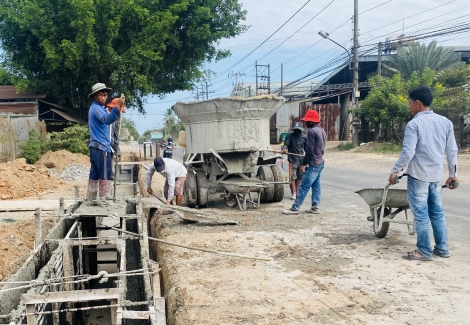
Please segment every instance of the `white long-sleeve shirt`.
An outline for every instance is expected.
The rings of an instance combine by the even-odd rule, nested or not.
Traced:
[[[403,144],[403,150],[398,160],[392,169],[390,174],[397,174],[407,166],[408,166],[406,173],[417,179],[427,182],[438,182],[443,180],[443,174],[444,154],[446,154],[448,165],[449,177],[457,177],[457,155],[458,149],[455,138],[452,122],[443,116],[433,113],[433,111],[424,111],[416,114],[412,120],[406,126]]]
[[[160,173],[166,178],[168,185],[168,196],[167,201],[171,201],[174,196],[175,184],[176,178],[186,177],[187,173],[187,170],[184,165],[172,159],[162,158],[165,164],[165,169]],[[151,188],[152,178],[156,170],[154,164],[152,163],[149,168],[147,172],[146,179],[147,188]]]

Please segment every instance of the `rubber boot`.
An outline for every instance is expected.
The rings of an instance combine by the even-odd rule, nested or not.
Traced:
[[[98,204],[98,193],[99,181],[97,180],[89,180],[88,186],[87,201],[89,201],[91,205],[95,205]]]
[[[113,181],[107,180],[100,180],[99,183],[99,192],[101,202],[109,200],[111,197],[111,182]]]

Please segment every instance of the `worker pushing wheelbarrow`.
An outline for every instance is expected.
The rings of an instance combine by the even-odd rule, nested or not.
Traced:
[[[409,93],[409,108],[413,116],[412,120],[406,126],[402,153],[391,171],[387,185],[381,189],[365,189],[357,192],[369,204],[372,216],[369,220],[374,220],[374,231],[378,237],[385,237],[390,223],[399,212],[405,211],[406,221],[400,223],[407,224],[410,234],[416,233],[417,237],[416,249],[402,256],[409,260],[432,261],[434,255],[445,258],[450,258],[446,221],[442,203],[442,187],[453,189],[458,188],[457,169],[457,155],[458,149],[455,139],[452,121],[429,110],[433,99],[432,90],[424,84],[413,89]],[[398,173],[407,167],[407,190],[389,189],[390,186],[399,183]],[[442,186],[444,158],[446,155],[449,175],[444,186]],[[406,212],[409,207],[412,211],[413,221],[409,220]],[[431,226],[432,226],[435,245],[431,246]],[[393,207],[398,209],[392,212]]]

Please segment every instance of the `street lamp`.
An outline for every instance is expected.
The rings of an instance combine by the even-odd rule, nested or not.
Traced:
[[[327,31],[320,30],[318,33],[319,35],[325,39],[327,39],[344,49],[348,55],[349,59],[349,62],[351,62],[351,56],[349,52],[345,47],[333,40],[334,39],[329,38],[329,33],[325,32]]]
[[[353,132],[354,132],[352,141],[354,146],[357,146],[358,142],[358,130],[360,122],[357,116],[354,116],[353,119],[352,123],[353,127]],[[329,37],[329,34],[325,31],[321,30],[317,33],[325,39],[327,39],[334,43],[345,50],[348,55],[349,58],[348,63],[349,68],[350,66],[351,59],[351,55],[350,53],[346,48]],[[353,108],[353,103],[355,102],[356,98],[356,89],[355,85],[357,85],[356,79],[356,75],[353,76],[354,81],[353,82],[352,92],[351,103]]]

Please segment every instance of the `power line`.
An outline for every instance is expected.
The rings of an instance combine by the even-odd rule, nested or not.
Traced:
[[[253,50],[241,59],[231,66],[219,74],[219,76],[224,74],[231,70],[234,67],[243,61],[247,58],[265,43],[273,36],[283,27],[293,18],[312,0],[309,0],[299,9],[285,22],[273,33],[266,39]]]
[[[290,36],[269,52],[266,54],[261,58],[257,61],[260,61],[271,53],[275,50],[281,46],[286,42],[298,32],[301,30],[312,21],[320,14],[330,6],[335,0],[333,0],[329,3],[314,16],[296,31]]]

